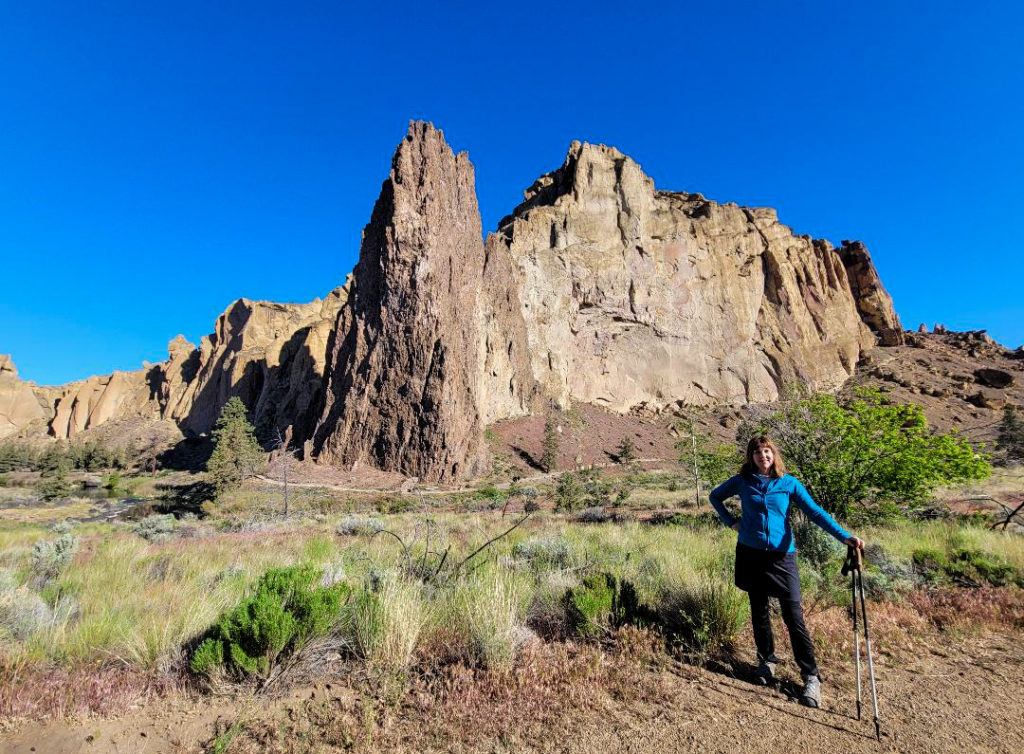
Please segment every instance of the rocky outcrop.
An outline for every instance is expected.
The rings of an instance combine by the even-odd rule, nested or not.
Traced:
[[[519,300],[528,336],[531,371],[545,395],[563,404],[585,400],[622,412],[640,404],[737,404],[774,400],[791,384],[832,390],[849,377],[862,351],[876,342],[862,319],[841,258],[828,243],[793,234],[770,209],[750,209],[708,201],[698,194],[659,192],[636,163],[613,148],[575,142],[561,168],[541,178],[525,193],[525,200],[501,225],[490,245],[504,246],[519,271]]]
[[[308,304],[288,304],[238,299],[218,319],[213,333],[203,338],[198,349],[180,336],[169,344],[170,357],[152,376],[162,416],[173,420],[188,434],[201,434],[212,429],[222,406],[232,397],[238,396],[248,408],[259,437],[269,437],[291,425],[296,436],[308,436],[312,431],[323,397],[323,378],[326,365],[327,341],[348,295],[347,288],[334,289],[323,301],[318,299]]]
[[[484,272],[484,253],[472,165],[464,152],[456,156],[433,125],[414,122],[394,155],[391,171],[365,229],[349,304],[339,321],[329,373],[328,397],[314,442],[320,461],[353,466],[363,463],[436,482],[454,481],[481,472],[487,465],[483,436],[483,362],[489,346],[482,342],[480,293]]]
[[[883,286],[877,271],[865,246],[861,242],[843,240],[839,253],[845,267],[858,312],[861,318],[879,337],[882,346],[901,346],[905,341],[904,332],[889,295]]]
[[[130,419],[172,420],[185,434],[198,435],[211,430],[225,401],[238,395],[248,407],[259,436],[267,440],[291,427],[296,437],[310,436],[322,403],[328,339],[348,295],[344,286],[308,304],[285,304],[241,299],[233,303],[217,320],[213,334],[203,338],[198,349],[181,335],[169,342],[169,360],[137,371],[88,378],[59,388],[48,403],[52,407],[49,434],[61,439],[69,439],[108,422]]]
[[[42,393],[48,389],[39,389],[32,383],[19,380],[17,369],[9,355],[0,354],[0,439],[19,435],[33,427],[43,427],[52,415],[51,404]]]

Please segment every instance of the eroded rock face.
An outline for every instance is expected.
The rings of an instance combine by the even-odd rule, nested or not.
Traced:
[[[520,273],[519,297],[528,338],[531,369],[545,395],[561,403],[584,401],[623,411],[637,405],[747,403],[774,400],[790,383],[831,390],[850,376],[861,352],[876,341],[860,314],[841,258],[829,244],[796,235],[779,223],[773,209],[749,209],[707,201],[698,194],[659,192],[636,163],[613,148],[576,143],[560,169],[541,178],[525,194],[525,202],[501,223],[492,244],[504,245]]]
[[[393,157],[392,169],[364,233],[349,304],[339,321],[329,375],[328,399],[314,440],[320,461],[352,466],[363,463],[432,481],[447,482],[474,475],[485,469],[482,369],[487,346],[482,342],[480,292],[484,271],[484,255],[473,168],[465,153],[454,155],[439,130],[426,123],[413,123]]]
[[[168,344],[169,360],[141,370],[89,378],[56,389],[49,431],[55,437],[67,440],[110,421],[139,418],[152,421],[171,420],[186,434],[200,434],[211,430],[225,401],[237,395],[247,404],[259,436],[267,440],[291,426],[294,436],[310,436],[322,403],[327,343],[348,293],[343,286],[308,304],[285,304],[239,299],[218,318],[213,334],[202,339],[199,349],[180,335]]]
[[[203,338],[198,350],[180,336],[169,344],[169,359],[155,376],[162,416],[174,420],[187,433],[199,434],[211,430],[223,405],[232,397],[239,396],[249,409],[259,437],[268,437],[292,425],[295,436],[305,437],[311,433],[323,396],[323,377],[326,364],[327,341],[348,295],[347,288],[334,289],[325,299],[305,304],[287,304],[239,299],[218,318],[213,334]]]
[[[839,251],[840,256],[847,271],[851,289],[861,318],[879,337],[881,346],[903,345],[905,341],[904,332],[889,295],[883,286],[877,271],[865,246],[861,242],[844,240]]]
[[[52,415],[49,401],[40,393],[46,390],[38,388],[33,384],[19,379],[17,370],[9,354],[0,354],[0,439],[19,435],[33,426],[43,426]]]

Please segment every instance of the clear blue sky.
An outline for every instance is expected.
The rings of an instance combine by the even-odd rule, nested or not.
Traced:
[[[0,353],[11,353],[24,379],[54,384],[165,359],[167,341],[180,332],[195,343],[237,297],[306,302],[341,284],[356,261],[360,235],[409,119],[431,119],[474,162],[485,232],[516,205],[535,177],[560,165],[573,138],[611,144],[638,160],[661,188],[702,192],[711,199],[772,207],[798,233],[866,241],[906,327],[937,322],[959,329],[983,328],[1012,348],[1024,342],[1021,213],[1024,183],[1024,10],[1013,2],[759,2],[646,4],[604,2],[489,5],[476,3],[192,2],[6,0],[0,8]]]

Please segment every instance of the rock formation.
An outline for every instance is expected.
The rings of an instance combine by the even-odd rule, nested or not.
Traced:
[[[480,290],[485,260],[472,166],[465,153],[454,155],[440,132],[427,123],[413,123],[393,158],[392,168],[364,233],[348,306],[339,321],[331,356],[327,400],[314,443],[321,461],[351,465],[363,463],[433,481],[453,481],[478,473],[486,466],[481,395],[482,360]]]
[[[22,381],[18,377],[18,371],[9,355],[0,354],[0,439],[18,435],[32,426],[43,427],[52,415],[49,403],[43,389],[38,388],[32,383]]]
[[[92,378],[54,390],[19,382],[9,360],[0,360],[0,436],[49,420],[52,433],[62,439],[122,418],[172,421],[188,435],[209,432],[224,402],[237,395],[247,404],[261,439],[284,434],[314,450],[321,462],[347,465],[366,464],[436,482],[459,481],[487,468],[484,426],[503,419],[537,412],[546,403],[590,403],[620,412],[690,405],[736,405],[775,400],[793,385],[828,390],[840,387],[875,343],[900,347],[906,338],[864,244],[844,241],[841,248],[794,233],[778,221],[775,210],[711,202],[699,194],[658,191],[639,165],[613,148],[574,142],[562,167],[536,180],[517,209],[483,242],[471,163],[465,154],[455,155],[432,124],[413,123],[399,148],[363,236],[358,265],[346,286],[308,305],[237,300],[197,348],[180,336],[169,344],[169,360],[140,371]]]
[[[876,340],[862,319],[841,258],[828,243],[796,235],[779,223],[773,209],[749,209],[705,200],[701,195],[658,191],[636,163],[613,148],[575,142],[561,168],[539,179],[525,194],[525,201],[501,223],[492,244],[504,245],[520,272],[519,296],[528,337],[532,371],[544,394],[561,403],[585,400],[622,412],[640,404],[738,404],[774,400],[789,384],[832,390],[850,376],[862,351]],[[879,306],[889,299],[879,284],[866,291]]]
[[[259,436],[267,438],[291,425],[296,436],[308,436],[312,431],[323,397],[323,377],[326,364],[327,341],[348,295],[347,288],[334,289],[323,301],[318,299],[308,304],[286,304],[238,299],[218,319],[213,333],[203,338],[198,350],[180,336],[169,344],[169,360],[155,369],[151,377],[163,417],[173,419],[188,434],[201,434],[212,429],[222,406],[232,397],[239,396],[248,408]]]
[[[851,289],[861,318],[879,336],[881,344],[885,346],[893,346],[902,345],[905,341],[902,326],[893,306],[892,301],[882,284],[876,269],[866,248],[861,242],[844,240],[839,251],[840,256],[846,269]]]

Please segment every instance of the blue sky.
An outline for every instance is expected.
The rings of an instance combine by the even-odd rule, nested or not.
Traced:
[[[1024,343],[1020,214],[1024,190],[1024,59],[1019,42],[1024,13],[1016,2],[678,3],[654,12],[633,4],[593,2],[483,7],[476,3],[206,2],[0,2],[0,353],[11,353],[23,378],[51,385],[164,359],[168,340],[182,332],[195,344],[236,297],[307,302],[340,284],[356,262],[360,235],[410,118],[432,120],[474,163],[485,232],[516,205],[535,177],[559,166],[572,139],[613,144],[638,161],[662,189],[701,191],[711,199],[777,207],[781,220],[799,233],[867,243],[906,327],[938,322],[957,329],[984,328],[1011,348]]]

